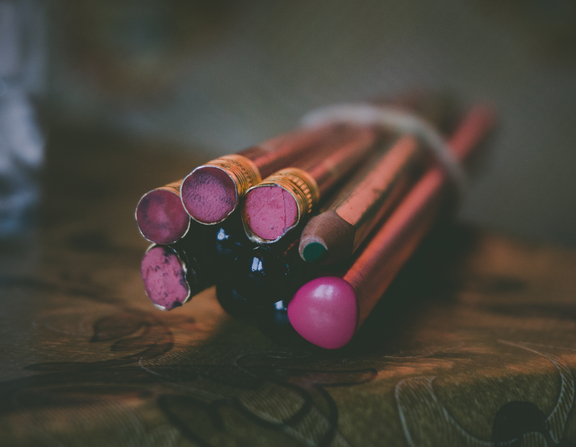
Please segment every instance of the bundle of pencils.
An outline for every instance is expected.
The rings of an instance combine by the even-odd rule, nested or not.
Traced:
[[[333,116],[326,112],[316,123],[234,154],[219,158],[196,168],[184,180],[147,192],[137,205],[136,218],[141,234],[154,244],[145,254],[140,267],[147,295],[159,309],[169,310],[182,305],[206,287],[217,284],[217,298],[224,309],[232,315],[253,320],[267,333],[289,338],[303,338],[328,350],[342,347],[351,340],[400,269],[435,222],[454,207],[455,173],[449,163],[464,162],[490,130],[494,122],[494,114],[487,108],[478,105],[461,114],[444,96],[420,95],[407,100],[362,106],[360,112]],[[397,122],[415,122],[423,125],[408,130]],[[366,112],[378,119],[365,119]]]

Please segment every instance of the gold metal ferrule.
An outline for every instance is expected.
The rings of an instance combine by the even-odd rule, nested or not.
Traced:
[[[286,231],[288,231],[297,226],[303,217],[310,213],[318,203],[320,198],[319,188],[314,178],[309,175],[306,171],[298,168],[285,168],[273,174],[249,189],[247,193],[251,190],[261,187],[279,186],[290,194],[294,199],[297,205],[297,218],[295,224]],[[261,244],[270,244],[278,241],[281,237],[274,240],[265,240],[254,234],[245,221],[244,227],[247,237],[253,242]]]
[[[309,175],[306,171],[298,168],[285,168],[266,178],[261,184],[262,186],[274,184],[281,187],[292,195],[297,203],[298,211],[298,221],[304,216],[311,212],[318,203],[320,196],[318,186],[314,178]]]
[[[262,180],[258,167],[249,159],[241,155],[232,154],[230,155],[223,156],[209,162],[205,166],[211,166],[216,167],[226,172],[226,173],[232,180],[236,186],[236,198],[238,200],[244,196],[249,188],[257,184]]]

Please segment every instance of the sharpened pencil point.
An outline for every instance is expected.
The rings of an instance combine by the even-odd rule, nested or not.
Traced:
[[[327,254],[327,247],[322,244],[318,242],[311,242],[303,249],[302,254],[303,259],[307,262],[312,263],[317,263],[322,262],[325,258]]]

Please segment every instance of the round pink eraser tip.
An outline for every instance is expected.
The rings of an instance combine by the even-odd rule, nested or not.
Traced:
[[[355,333],[358,319],[358,305],[355,291],[350,284],[341,278],[335,277],[321,277],[308,282],[298,290],[288,307],[288,317],[295,330],[305,339],[318,346],[328,349],[337,349],[347,344]]]

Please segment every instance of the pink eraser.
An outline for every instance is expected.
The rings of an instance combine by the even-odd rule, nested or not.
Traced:
[[[219,168],[208,166],[202,166],[197,168],[184,179],[181,188],[181,197],[182,203],[185,209],[190,216],[200,223],[211,224],[220,222],[227,218],[229,214],[235,210],[238,201],[236,185],[229,175]]]
[[[290,322],[296,331],[304,338],[315,345],[328,349],[337,349],[347,344],[355,334],[358,318],[358,305],[355,291],[350,284],[340,277],[321,277],[308,282],[297,291],[288,307],[288,315]]]
[[[142,260],[141,267],[141,273],[146,293],[155,306],[162,310],[170,310],[183,304],[190,297],[190,288],[186,279],[186,271],[175,252],[170,247],[160,246],[156,246],[147,251]]]
[[[185,235],[188,230],[190,222],[190,218],[184,209],[178,194],[164,189],[157,189],[149,192],[142,197],[139,202],[136,209],[136,220],[140,231],[145,238],[150,241],[159,244],[170,244],[176,242]]]
[[[289,230],[297,224],[298,214],[298,208],[295,200],[290,193],[278,186],[263,186],[251,190],[247,195],[244,210],[244,217],[251,230],[254,234],[262,239],[272,241],[280,238]]]

